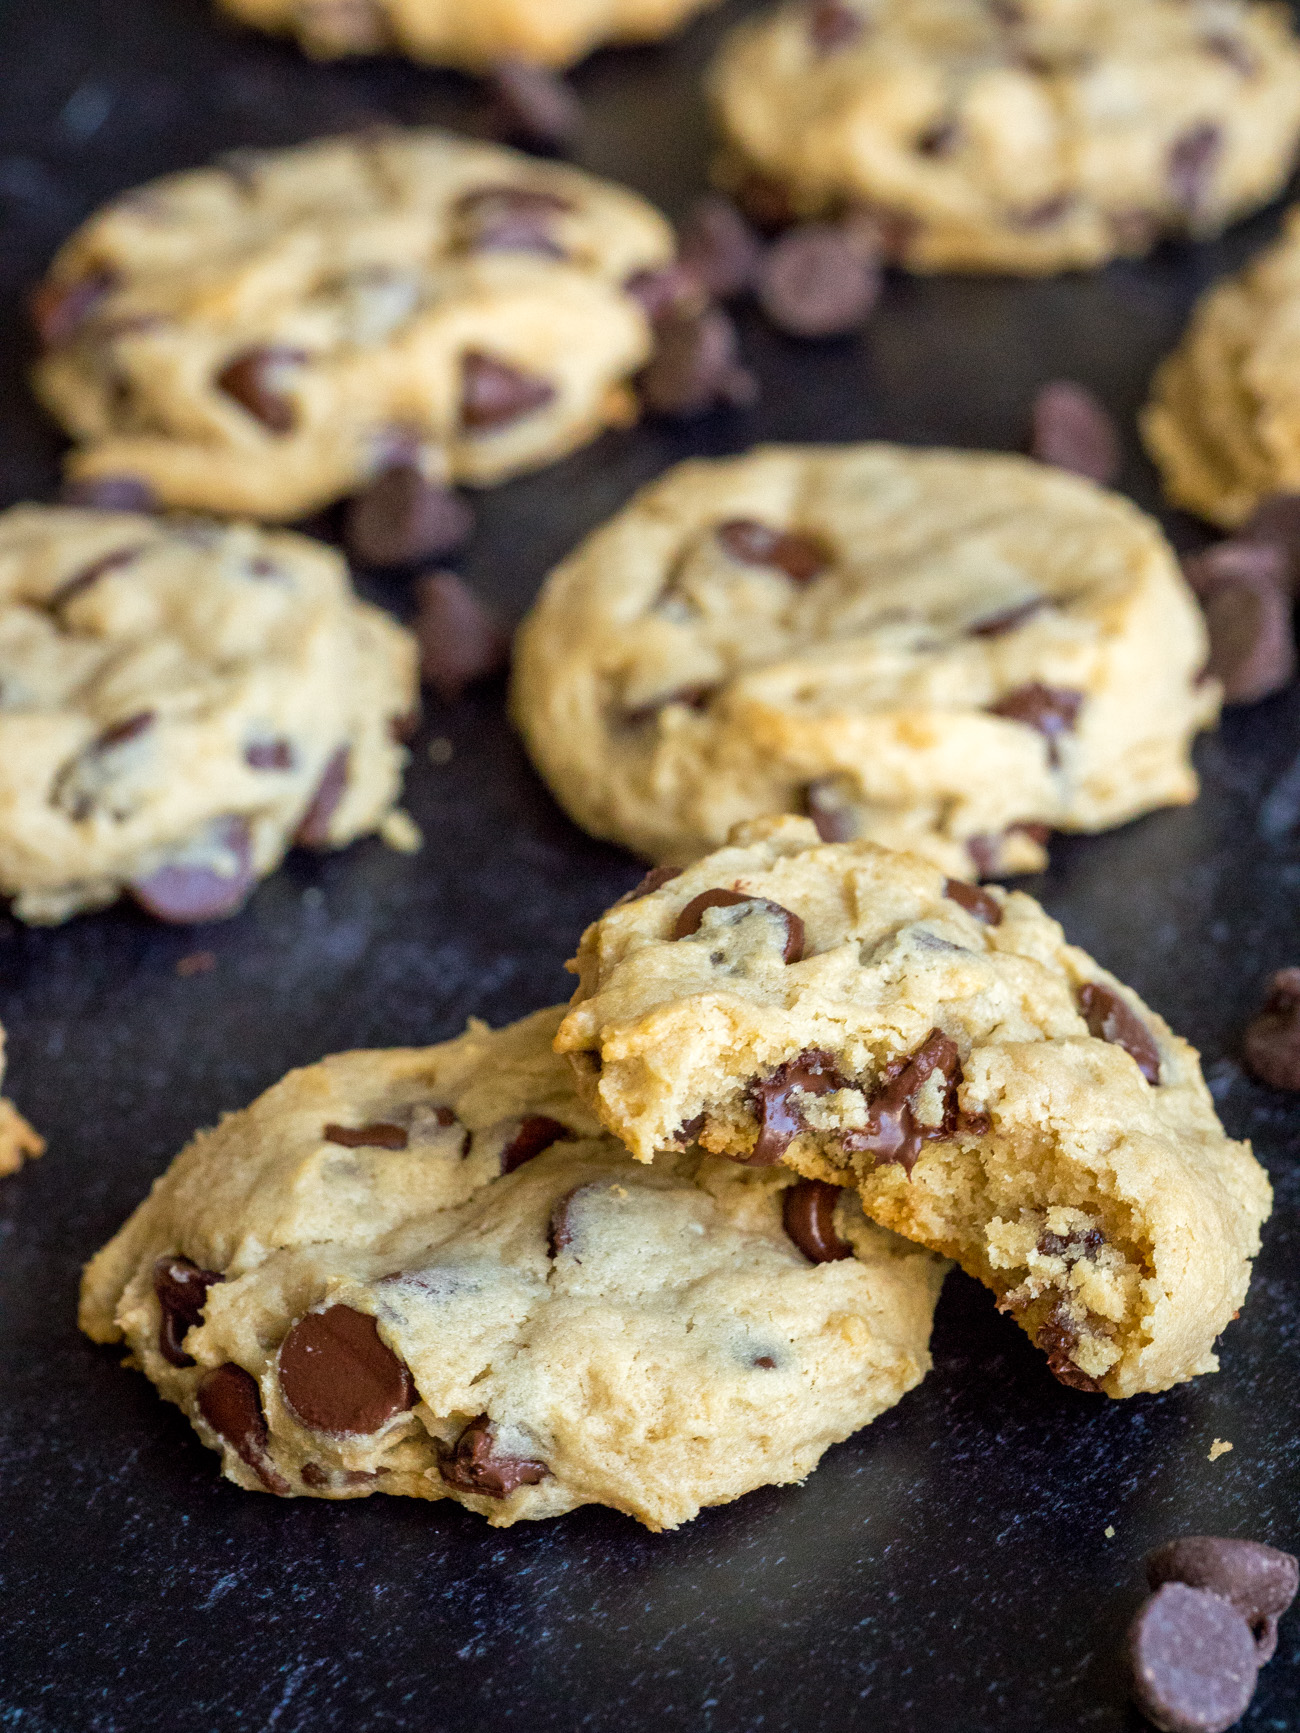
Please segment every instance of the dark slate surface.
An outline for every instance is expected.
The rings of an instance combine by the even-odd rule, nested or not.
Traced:
[[[505,1021],[563,994],[562,964],[584,923],[639,875],[629,858],[578,835],[535,782],[491,689],[428,720],[410,780],[410,804],[429,841],[413,859],[368,842],[326,862],[295,857],[235,921],[186,934],[116,910],[46,933],[0,921],[0,1018],[11,1033],[11,1091],[51,1142],[47,1158],[0,1188],[0,1726],[28,1733],[494,1729],[841,1729],[1132,1729],[1118,1653],[1149,1546],[1188,1528],[1298,1542],[1296,1107],[1242,1077],[1237,1036],[1266,970],[1300,960],[1300,700],[1294,692],[1231,719],[1201,747],[1202,802],[1099,838],[1058,842],[1038,892],[1069,929],[1199,1043],[1229,1129],[1254,1137],[1279,1191],[1247,1311],[1225,1338],[1223,1372],[1163,1396],[1110,1404],[1062,1389],[981,1288],[954,1276],[938,1310],[934,1374],[892,1413],[829,1456],[803,1489],[764,1490],[666,1537],[599,1510],[498,1534],[462,1511],[381,1498],[340,1506],[248,1496],[225,1484],[180,1417],[73,1327],[78,1266],[115,1228],[194,1127],[246,1102],[290,1066],[342,1047],[440,1040],[472,1013]],[[803,347],[746,320],[747,350],[767,389],[761,407],[685,429],[638,429],[487,497],[466,574],[513,615],[523,610],[549,564],[643,480],[686,453],[737,451],[756,438],[887,438],[1015,447],[1034,385],[1062,373],[1094,385],[1129,426],[1126,486],[1149,506],[1156,491],[1130,431],[1151,365],[1173,339],[1197,290],[1272,233],[1271,213],[1213,246],[1051,283],[896,281],[861,339]],[[220,23],[201,0],[10,0],[0,19],[0,503],[53,495],[58,439],[27,399],[20,297],[62,236],[106,194],[238,144],[277,144],[378,117],[470,122],[479,98],[467,83],[389,62],[329,69]],[[668,48],[597,57],[578,77],[591,116],[583,160],[680,210],[703,181],[708,145],[694,78],[733,5]],[[1300,1725],[1300,1616],[1287,1623],[1246,1725],[1259,1731]],[[182,980],[175,961],[200,948],[216,953],[215,971]],[[436,769],[423,749],[432,733],[454,742],[452,762]],[[1210,1466],[1216,1436],[1236,1448]]]

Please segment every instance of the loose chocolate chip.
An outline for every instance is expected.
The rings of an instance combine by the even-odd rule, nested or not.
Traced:
[[[680,875],[683,869],[674,867],[660,866],[651,869],[644,876],[639,883],[616,902],[612,907],[619,907],[643,898],[651,894]]]
[[[295,760],[292,744],[286,738],[281,737],[270,740],[250,742],[244,749],[245,761],[252,769],[286,771],[294,768]]]
[[[1147,1600],[1132,1623],[1128,1639],[1133,1678],[1133,1698],[1141,1712],[1166,1733],[1225,1733],[1247,1710],[1257,1682],[1258,1664],[1253,1636],[1241,1614],[1217,1593],[1169,1581]]]
[[[297,420],[296,405],[278,389],[286,371],[305,362],[308,358],[303,351],[283,346],[262,346],[242,353],[229,362],[216,377],[216,384],[224,393],[235,400],[270,431],[278,436],[288,435],[294,430]]]
[[[562,1123],[544,1115],[532,1115],[523,1119],[517,1130],[501,1151],[500,1170],[503,1175],[511,1173],[559,1141],[572,1141],[575,1134]]]
[[[70,282],[60,283],[48,279],[33,292],[29,305],[30,314],[42,344],[48,348],[60,346],[73,338],[115,286],[116,278],[109,271],[98,271]]]
[[[269,1491],[281,1495],[288,1494],[289,1484],[272,1465],[268,1453],[268,1430],[262,1411],[257,1381],[246,1371],[231,1361],[203,1375],[198,1387],[197,1403],[201,1415],[214,1432],[225,1441],[258,1477]]]
[[[842,843],[852,840],[856,834],[856,825],[851,806],[839,796],[833,782],[819,781],[808,784],[804,791],[803,802],[806,814],[812,821],[822,843]]]
[[[335,751],[325,766],[310,803],[298,826],[294,839],[298,846],[320,849],[330,847],[330,823],[347,787],[350,767],[350,747],[344,746]]]
[[[1059,739],[1063,734],[1074,731],[1085,694],[1074,689],[1050,687],[1038,682],[1032,682],[1013,690],[989,708],[989,713],[1036,729],[1048,742],[1049,763],[1054,766],[1059,763]]]
[[[103,475],[70,479],[63,484],[60,493],[62,503],[69,506],[110,511],[153,513],[158,509],[157,496],[149,483],[138,477]]]
[[[747,1163],[753,1166],[770,1166],[779,1160],[794,1137],[803,1129],[805,1122],[798,1104],[790,1098],[797,1093],[818,1096],[848,1087],[848,1080],[839,1072],[831,1055],[823,1050],[810,1049],[778,1067],[768,1078],[754,1081],[749,1088],[749,1099],[759,1119],[759,1133]]]
[[[699,311],[705,299],[698,277],[682,263],[675,262],[659,268],[639,271],[628,278],[623,286],[626,293],[640,304],[648,319],[655,325],[675,313],[694,313]]]
[[[1120,466],[1120,439],[1110,414],[1091,391],[1072,380],[1051,381],[1036,392],[1032,409],[1031,455],[1041,461],[1109,486],[1116,479]]]
[[[174,924],[191,924],[228,917],[239,910],[256,880],[249,826],[244,818],[233,815],[216,821],[211,830],[213,843],[227,858],[234,871],[225,873],[196,861],[182,860],[162,865],[145,877],[132,880],[127,888],[138,905],[157,919]]]
[[[1078,991],[1079,1006],[1090,1032],[1094,1037],[1119,1046],[1132,1057],[1149,1083],[1156,1085],[1160,1080],[1160,1056],[1158,1047],[1148,1028],[1121,997],[1111,989],[1099,983],[1085,983]]]
[[[1229,544],[1236,546],[1243,542],[1276,544],[1285,552],[1287,563],[1287,581],[1294,592],[1300,579],[1300,493],[1278,493],[1263,498]]]
[[[739,364],[737,335],[733,322],[721,308],[711,307],[696,311],[688,308],[671,311],[656,325],[656,348],[653,357],[638,379],[638,388],[645,407],[653,413],[671,417],[690,418],[704,414],[718,405],[746,406],[757,400],[756,380]]]
[[[420,648],[422,678],[431,685],[445,704],[456,701],[471,684],[500,672],[509,660],[510,634],[457,575],[447,572],[425,574],[417,583],[417,614],[413,625]]]
[[[440,1475],[445,1482],[463,1492],[503,1499],[521,1486],[539,1484],[549,1473],[546,1465],[538,1461],[513,1456],[497,1451],[495,1425],[486,1414],[480,1414],[462,1433],[451,1457],[440,1464]]]
[[[1078,1343],[1078,1329],[1063,1306],[1058,1301],[1039,1328],[1034,1339],[1036,1345],[1045,1353],[1048,1368],[1057,1380],[1068,1387],[1087,1393],[1099,1393],[1100,1387],[1096,1381],[1080,1369],[1071,1357],[1070,1352]]]
[[[575,140],[583,125],[583,112],[577,97],[561,77],[541,65],[513,58],[503,58],[493,66],[490,81],[493,103],[493,128],[502,139],[545,150],[560,150]]]
[[[679,262],[709,296],[722,300],[741,294],[752,286],[762,255],[762,243],[736,205],[721,194],[709,193],[697,199],[690,209],[679,238]]]
[[[547,380],[529,374],[483,352],[469,351],[463,357],[462,370],[461,420],[464,427],[476,432],[491,432],[507,426],[551,403],[556,395],[555,387]]]
[[[895,1060],[887,1070],[884,1084],[868,1102],[867,1126],[847,1132],[840,1141],[847,1153],[866,1153],[875,1156],[875,1166],[897,1163],[910,1175],[925,1141],[950,1136],[958,1128],[957,1090],[962,1078],[956,1043],[936,1028],[907,1060]],[[931,1075],[938,1071],[946,1080],[945,1111],[938,1125],[922,1125],[916,1120],[914,1110],[918,1096]]]
[[[373,1434],[419,1399],[408,1368],[379,1337],[375,1318],[337,1303],[320,1312],[309,1312],[290,1329],[279,1350],[277,1375],[286,1404],[303,1425],[315,1431],[338,1435]]]
[[[1202,605],[1211,646],[1206,671],[1221,680],[1226,704],[1253,704],[1283,689],[1294,678],[1296,661],[1286,554],[1275,543],[1244,544],[1231,557],[1240,574],[1235,579],[1222,575],[1203,594]],[[1218,555],[1217,570],[1226,574],[1230,563],[1220,550],[1210,550]]]
[[[1003,909],[996,899],[976,885],[950,878],[945,880],[945,896],[955,901],[969,913],[987,925],[994,926],[1001,924],[1003,917]]]
[[[864,28],[864,18],[841,0],[817,0],[810,8],[808,27],[810,38],[817,49],[824,53],[832,52],[850,45],[860,37]]]
[[[1153,1591],[1170,1580],[1213,1592],[1232,1604],[1251,1628],[1256,1644],[1256,1658],[1259,1666],[1271,1659],[1276,1647],[1277,1621],[1294,1600],[1300,1580],[1300,1567],[1295,1556],[1259,1542],[1226,1537],[1186,1536],[1169,1542],[1146,1555],[1147,1584]]]
[[[1224,61],[1245,78],[1255,77],[1259,69],[1258,61],[1249,47],[1240,37],[1223,32],[1215,32],[1206,36],[1201,43],[1205,52]]]
[[[977,621],[967,629],[970,636],[982,638],[997,638],[1014,631],[1049,605],[1045,597],[1035,597]]]
[[[455,212],[466,246],[472,251],[494,251],[511,250],[535,252],[558,258],[567,256],[553,234],[556,219],[573,210],[572,203],[559,195],[525,187],[504,185],[481,188],[467,194],[456,202]]]
[[[143,550],[140,546],[122,548],[103,556],[65,581],[51,594],[46,605],[53,611],[60,609],[75,597],[91,587],[108,572],[122,568],[134,562]]]
[[[349,1148],[374,1147],[401,1151],[408,1147],[409,1133],[404,1127],[386,1122],[376,1122],[353,1128],[329,1122],[324,1126],[322,1135],[325,1141]]]
[[[1300,968],[1290,967],[1275,972],[1270,980],[1263,1008],[1247,1025],[1243,1045],[1243,1053],[1247,1069],[1259,1080],[1275,1088],[1300,1091]]]
[[[818,1264],[841,1260],[852,1256],[852,1247],[838,1236],[834,1223],[834,1210],[842,1188],[818,1179],[803,1179],[786,1189],[783,1195],[783,1225],[788,1236],[812,1263]]]
[[[1176,140],[1170,150],[1167,166],[1167,182],[1172,199],[1181,211],[1194,218],[1204,206],[1214,178],[1222,148],[1222,131],[1216,123],[1204,122],[1193,126]]]
[[[155,1261],[153,1277],[154,1292],[161,1306],[161,1314],[158,1346],[163,1358],[174,1367],[189,1367],[196,1363],[184,1350],[183,1341],[188,1330],[200,1323],[209,1288],[227,1279],[221,1273],[203,1269],[184,1257],[164,1256]]]
[[[823,543],[811,536],[777,529],[758,521],[741,519],[727,521],[717,527],[716,536],[728,554],[739,563],[778,569],[794,583],[802,585],[819,575],[830,564],[830,555]]]
[[[687,938],[699,931],[705,911],[710,908],[750,904],[779,918],[784,924],[783,960],[787,965],[801,961],[804,954],[805,931],[802,919],[791,911],[768,899],[723,889],[713,889],[701,893],[685,905],[678,915],[672,934],[674,941]]]
[[[443,556],[464,543],[474,531],[474,516],[469,506],[452,489],[429,482],[414,464],[400,463],[386,469],[348,503],[344,533],[349,554],[358,564],[370,566],[400,565]]]
[[[861,325],[872,311],[882,290],[879,256],[861,242],[856,232],[830,223],[808,223],[794,227],[773,243],[759,266],[755,293],[765,314],[779,330],[798,337],[815,338],[842,335]]]

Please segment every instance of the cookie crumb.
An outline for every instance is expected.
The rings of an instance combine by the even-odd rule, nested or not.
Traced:
[[[186,978],[199,974],[209,972],[215,968],[217,959],[214,952],[205,950],[185,955],[176,961],[175,971],[178,976]]]
[[[1208,1454],[1208,1461],[1215,1462],[1219,1457],[1232,1451],[1234,1447],[1230,1441],[1222,1440],[1215,1438]]]
[[[413,854],[420,851],[423,845],[423,836],[418,826],[408,813],[396,807],[386,815],[379,828],[379,835],[386,846],[400,853]]]
[[[1116,1530],[1113,1526],[1109,1525],[1103,1531],[1105,1538],[1109,1540],[1115,1538],[1116,1534]]]
[[[451,762],[454,754],[453,742],[445,736],[436,736],[429,741],[427,749],[429,760],[437,766],[443,766]]]

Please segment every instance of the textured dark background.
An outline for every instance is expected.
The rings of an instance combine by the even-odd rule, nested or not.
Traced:
[[[954,1276],[938,1309],[934,1374],[893,1412],[831,1454],[803,1489],[764,1490],[664,1537],[602,1510],[498,1534],[459,1509],[382,1498],[337,1506],[250,1496],[226,1485],[179,1415],[74,1329],[78,1266],[111,1233],[194,1128],[247,1101],[289,1067],[343,1047],[434,1041],[457,1033],[469,1012],[503,1022],[565,994],[562,966],[584,923],[639,876],[630,859],[575,832],[533,778],[492,689],[428,717],[409,780],[409,803],[428,840],[413,859],[369,842],[325,861],[295,856],[233,922],[188,932],[158,928],[124,908],[45,933],[0,920],[0,1018],[11,1034],[11,1092],[51,1141],[46,1159],[0,1185],[0,1728],[36,1733],[265,1730],[639,1729],[676,1721],[700,1729],[1132,1729],[1118,1654],[1148,1546],[1188,1528],[1299,1542],[1296,1107],[1242,1076],[1238,1032],[1268,969],[1300,960],[1300,699],[1294,691],[1229,721],[1199,748],[1204,798],[1104,837],[1055,842],[1051,872],[1030,886],[1087,946],[1199,1044],[1228,1129],[1254,1138],[1279,1194],[1246,1312],[1225,1338],[1222,1373],[1158,1397],[1111,1403],[1063,1390],[983,1289]],[[766,386],[762,405],[684,430],[645,426],[486,497],[465,573],[512,616],[522,611],[550,564],[638,484],[687,453],[736,451],[756,440],[866,437],[1015,448],[1037,383],[1064,374],[1095,386],[1128,428],[1125,485],[1147,506],[1157,498],[1131,429],[1151,366],[1173,340],[1198,289],[1271,235],[1275,212],[1240,228],[1224,243],[1048,283],[893,281],[874,323],[856,340],[800,346],[745,318],[747,354]],[[480,98],[467,82],[387,62],[327,68],[219,22],[202,0],[10,0],[0,14],[0,504],[53,496],[59,440],[28,400],[21,297],[63,235],[107,194],[238,144],[274,145],[376,119],[470,121]],[[665,48],[598,56],[577,75],[590,120],[581,160],[680,211],[704,182],[708,143],[696,76],[737,4]],[[1300,1726],[1300,1617],[1291,1619],[1246,1724],[1256,1730]],[[213,973],[178,979],[176,960],[200,948],[217,954]],[[424,751],[434,733],[455,743],[442,769]],[[1216,1436],[1236,1448],[1209,1465]]]

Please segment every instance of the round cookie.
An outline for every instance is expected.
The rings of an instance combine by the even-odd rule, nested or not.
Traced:
[[[1284,8],[1233,0],[802,0],[737,27],[712,72],[711,89],[727,149],[719,175],[758,208],[800,217],[862,209],[881,218],[890,255],[913,271],[992,270],[1031,274],[1098,265],[1114,256],[1143,254],[1166,232],[1207,236],[1274,196],[1288,177],[1300,128],[1300,52]]]
[[[586,931],[575,966],[581,980],[556,1042],[600,1117],[642,1161],[685,1140],[757,1167],[783,1161],[806,1175],[857,1188],[869,1217],[955,1260],[987,1286],[1041,1348],[1062,1382],[1117,1397],[1161,1389],[1218,1367],[1213,1343],[1243,1303],[1272,1193],[1248,1145],[1226,1139],[1193,1050],[1133,993],[1075,946],[1030,897],[953,881],[924,861],[864,844],[821,845],[810,823],[786,817],[739,828],[734,843],[669,879],[658,873]]]
[[[333,139],[275,153],[242,153],[218,167],[179,174],[126,194],[90,219],[61,249],[33,303],[46,351],[34,375],[38,394],[76,441],[68,472],[82,484],[127,478],[169,506],[290,521],[357,490],[394,465],[415,465],[432,481],[485,485],[549,462],[637,413],[627,382],[651,353],[650,319],[626,282],[669,261],[675,244],[667,223],[638,196],[565,166],[426,129]]]
[[[650,41],[669,35],[711,0],[220,0],[225,10],[244,22],[266,30],[293,33],[308,53],[322,58],[398,51],[418,61],[482,70],[509,57],[551,67],[565,67],[604,43]]]
[[[376,829],[409,844],[411,822],[394,810],[407,754],[398,739],[418,707],[417,649],[413,636],[353,593],[343,560],[330,549],[291,533],[86,509],[20,506],[0,515],[0,890],[20,920],[50,924],[128,893],[163,920],[194,921],[232,914],[293,843],[333,849]]]
[[[1269,494],[1300,490],[1300,367],[1296,360],[1300,315],[1300,211],[1290,211],[1281,240],[1255,258],[1241,273],[1213,286],[1198,304],[1180,344],[1159,368],[1140,424],[1148,449],[1161,471],[1167,494],[1174,502],[1227,528],[1239,527]]]
[[[473,1022],[465,1036],[430,1049],[342,1054],[297,1072],[190,1144],[84,1276],[81,1325],[96,1341],[127,1340],[134,1362],[223,1455],[226,1476],[248,1489],[345,1499],[380,1491],[462,1502],[498,1526],[602,1502],[655,1528],[670,1528],[760,1485],[802,1480],[826,1450],[890,1406],[922,1378],[943,1263],[866,1221],[852,1194],[799,1183],[787,1169],[758,1174],[688,1150],[642,1166],[608,1136],[574,1091],[570,1069],[551,1049],[563,1008],[552,1008],[495,1033]]]
[[[0,1097],[0,1178],[15,1172],[23,1165],[24,1160],[39,1157],[45,1150],[45,1141],[22,1116],[8,1099]],[[4,1030],[0,1027],[0,1082],[4,1073]]]
[[[582,826],[660,862],[681,863],[724,841],[734,823],[778,810],[811,813],[827,841],[860,837],[924,853],[957,877],[1037,870],[1045,863],[1044,827],[1094,831],[1196,796],[1189,741],[1218,715],[1218,683],[1197,683],[1207,652],[1204,622],[1157,524],[1121,497],[1028,458],[870,446],[764,448],[737,459],[685,463],[650,485],[554,571],[516,641],[513,710],[535,762],[561,802]]]

